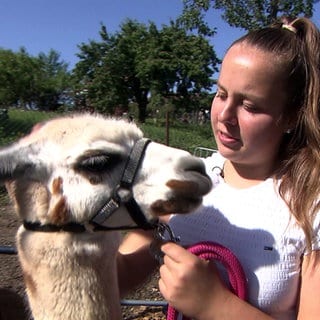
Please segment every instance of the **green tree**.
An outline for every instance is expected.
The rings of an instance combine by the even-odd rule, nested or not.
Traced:
[[[38,89],[39,81],[39,74],[41,74],[41,71],[38,59],[29,55],[23,47],[16,55],[17,63],[16,67],[17,75],[14,84],[16,95],[17,100],[18,98],[17,105],[24,107],[29,107],[37,105],[37,97],[39,93],[39,87]]]
[[[17,58],[15,54],[10,50],[0,49],[0,106],[5,107],[13,104],[17,102],[16,92],[14,84],[15,81],[18,76],[18,73],[16,69],[17,63]]]
[[[59,107],[60,103],[60,99],[64,92],[70,88],[70,75],[68,71],[68,64],[62,60],[59,53],[52,49],[47,54],[43,53],[39,53],[37,61],[39,64],[39,72],[37,80],[37,88],[38,92],[37,97],[37,104],[45,110],[49,110],[54,111]]]
[[[201,36],[190,34],[173,22],[168,26],[163,26],[160,31],[153,22],[147,26],[132,20],[126,20],[121,26],[120,31],[112,35],[108,34],[104,25],[100,29],[101,42],[91,41],[87,44],[80,45],[79,61],[74,70],[74,76],[79,90],[86,88],[86,102],[98,109],[107,112],[114,112],[116,107],[127,110],[129,103],[137,103],[139,111],[139,121],[144,122],[147,114],[147,106],[151,99],[160,95],[166,99],[173,97],[172,101],[176,106],[183,105],[191,108],[191,101],[198,93],[210,90],[214,81],[210,78],[216,69],[216,64],[219,63],[214,51],[206,39]]]
[[[10,50],[0,50],[0,79],[1,83],[0,96],[0,102],[3,106],[18,105],[26,105],[33,102],[36,94],[36,74],[38,74],[38,65],[36,59],[29,56],[23,47],[16,53]]]
[[[146,74],[154,74],[150,80],[154,84],[153,89],[164,98],[169,99],[175,105],[176,109],[184,111],[192,111],[200,108],[202,94],[208,94],[214,83],[212,76],[217,69],[217,65],[220,61],[217,57],[212,47],[204,37],[187,33],[185,29],[180,28],[174,21],[169,26],[165,26],[160,30],[158,40],[150,51],[154,54],[144,58],[142,67],[146,68]]]
[[[89,107],[93,107],[101,112],[110,113],[114,111],[113,109],[118,103],[119,98],[116,93],[118,85],[115,80],[118,75],[112,73],[113,64],[109,63],[108,65],[105,63],[106,55],[115,49],[115,38],[107,33],[106,27],[103,24],[99,32],[101,40],[100,42],[90,40],[89,43],[81,43],[78,47],[80,51],[77,55],[79,60],[72,72],[72,77],[74,85],[75,97],[77,108],[81,109]]]
[[[100,32],[101,42],[91,41],[87,44],[82,43],[79,47],[80,51],[78,55],[80,59],[73,72],[74,78],[77,84],[77,92],[81,92],[85,89],[86,96],[84,100],[82,95],[80,95],[80,104],[86,104],[86,107],[93,107],[100,111],[108,113],[116,113],[119,109],[122,111],[127,111],[130,102],[137,102],[139,110],[139,120],[143,122],[146,116],[146,109],[148,101],[148,93],[150,89],[150,85],[143,79],[143,75],[138,71],[137,67],[139,63],[139,52],[141,52],[143,46],[147,44],[148,36],[148,28],[144,25],[132,20],[128,20],[121,25],[121,30],[113,35],[109,35],[104,25],[101,26]]]
[[[297,17],[302,15],[308,17],[312,17],[313,13],[313,4],[319,1],[309,0],[259,0],[261,1],[251,0],[246,1],[238,0],[184,0],[184,8],[180,21],[190,29],[198,29],[199,32],[203,34],[207,34],[215,31],[215,29],[211,30],[205,20],[205,13],[212,9],[220,9],[223,11],[222,18],[231,26],[250,30],[269,25],[277,20],[281,16]]]
[[[56,109],[60,96],[70,85],[68,80],[70,76],[65,62],[61,61],[58,53],[52,50],[46,56],[43,52],[37,57],[31,57],[23,47],[17,53],[9,50],[0,49],[0,105],[7,107],[13,105],[23,107],[37,106],[39,108],[45,110],[51,110]]]

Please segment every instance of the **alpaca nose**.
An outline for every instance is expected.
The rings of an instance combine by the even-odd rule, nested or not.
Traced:
[[[181,170],[186,171],[192,171],[200,173],[202,175],[203,175],[207,176],[205,168],[205,166],[202,160],[196,157],[192,156],[192,157],[189,156],[182,159],[181,160],[179,164]]]
[[[207,175],[203,161],[199,158],[191,156],[188,157],[182,158],[179,164],[181,170],[185,179],[190,182],[188,190],[184,190],[187,192],[194,192],[194,195],[202,195],[202,196],[206,194],[210,191],[212,187],[212,183],[210,177]],[[196,186],[196,188],[191,188],[191,185]]]

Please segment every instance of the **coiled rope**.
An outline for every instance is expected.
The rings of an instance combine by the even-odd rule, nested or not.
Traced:
[[[239,261],[235,255],[227,248],[217,243],[211,242],[200,242],[188,248],[188,251],[203,259],[208,260],[216,260],[220,262],[227,270],[230,284],[230,290],[240,298],[244,300],[246,299],[246,279],[245,274],[241,265]],[[179,312],[169,305],[167,313],[167,320],[178,320]],[[188,320],[188,318],[183,315],[182,320]]]

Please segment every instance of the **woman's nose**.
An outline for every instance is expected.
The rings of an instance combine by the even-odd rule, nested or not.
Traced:
[[[229,124],[233,126],[237,125],[238,124],[237,115],[237,111],[235,106],[229,103],[226,103],[221,110],[221,111],[218,115],[218,120],[221,122]]]

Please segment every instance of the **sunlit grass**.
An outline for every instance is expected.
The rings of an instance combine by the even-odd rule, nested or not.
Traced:
[[[169,125],[169,135],[167,139],[167,135],[167,130],[165,125],[158,126],[149,121],[145,124],[141,125],[142,130],[144,131],[145,135],[155,141],[162,143],[167,143],[168,140],[170,146],[183,149],[188,151],[193,152],[196,147],[200,146],[208,148],[215,148],[216,146],[211,129],[210,122],[203,125],[191,124],[174,123]]]

